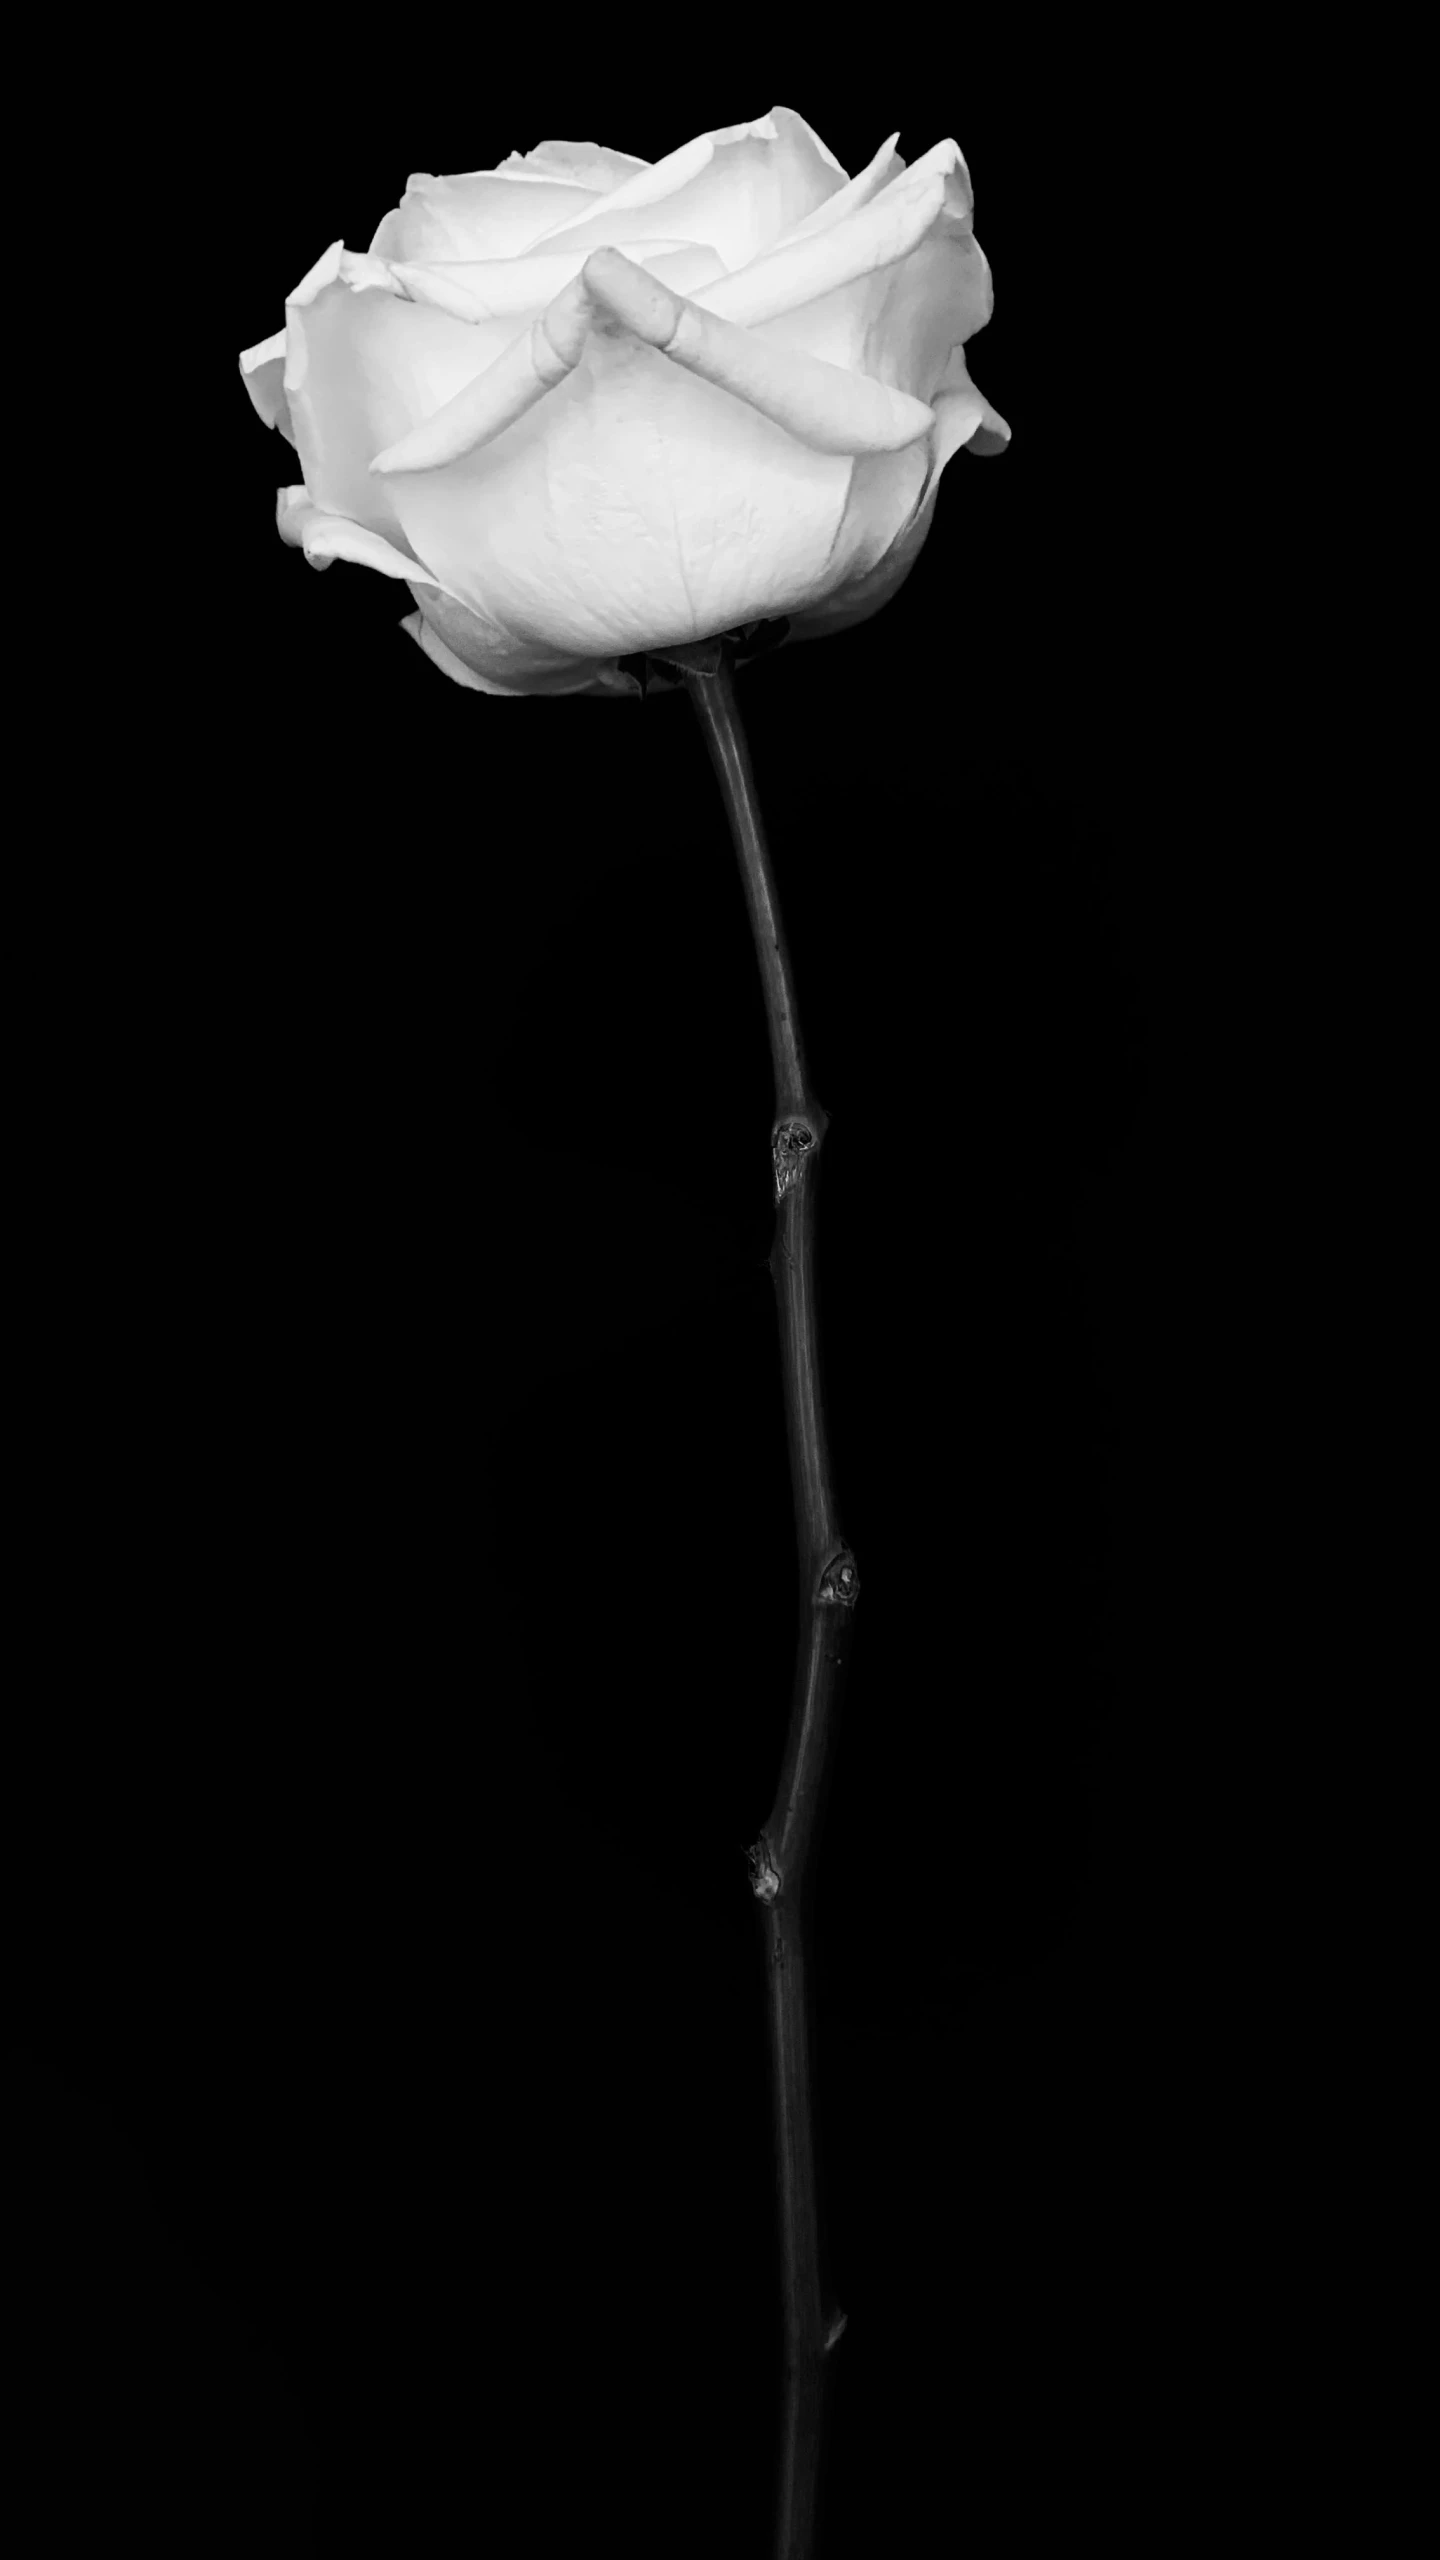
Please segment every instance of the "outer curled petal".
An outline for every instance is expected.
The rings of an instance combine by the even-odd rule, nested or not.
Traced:
[[[287,331],[283,328],[267,339],[241,353],[239,362],[245,386],[259,415],[267,425],[279,429],[293,446],[297,441],[284,384]]]
[[[440,637],[418,609],[402,619],[401,627],[441,671],[466,688],[495,695],[518,696],[520,689],[501,685],[469,668]]]
[[[441,581],[406,553],[399,550],[371,527],[320,508],[303,485],[293,485],[277,491],[277,526],[283,541],[302,548],[308,562],[322,569],[338,558],[348,559],[413,584],[420,580],[440,591]]]
[[[863,540],[852,540],[848,520],[837,543],[837,552],[848,553],[851,566],[835,585],[791,617],[790,643],[835,634],[871,616],[893,597],[913,567],[931,529],[941,475],[952,455],[963,447],[972,452],[989,455],[1003,451],[1011,436],[1008,425],[970,381],[958,347],[947,370],[948,387],[934,394],[936,418],[927,467],[920,482],[914,507],[888,545],[877,552]]]
[[[398,283],[378,259],[353,256],[335,242],[288,299],[285,389],[307,488],[326,511],[367,523],[403,550],[407,541],[384,481],[370,476],[370,459],[444,401],[508,341],[507,323],[467,325],[443,313],[407,302]]]
[[[610,660],[574,655],[521,642],[431,583],[422,585],[412,575],[410,587],[420,612],[403,623],[434,663],[455,680],[482,691],[502,695],[631,692],[635,687]]]
[[[467,689],[508,698],[523,698],[538,688],[502,685],[470,668],[440,636],[419,610],[403,619],[400,626],[442,672]],[[608,662],[589,662],[578,671],[584,680],[571,684],[544,687],[546,692],[563,692],[573,698],[577,693],[610,698],[635,698],[642,691],[635,678]]]
[[[523,646],[479,619],[430,571],[395,548],[369,527],[329,513],[316,505],[302,484],[277,491],[277,526],[283,541],[300,548],[312,566],[324,570],[336,559],[349,560],[406,583],[419,609],[402,625],[442,670],[473,690],[516,697],[529,693],[629,693],[635,686],[612,663]],[[487,670],[498,666],[521,680],[504,683]]]
[[[992,456],[1006,450],[1013,430],[969,378],[962,348],[954,348],[941,386],[932,394],[937,423],[932,443],[931,486],[939,477],[952,454],[962,446],[974,457]]]
[[[400,289],[378,262],[355,257],[338,241],[332,243],[287,297],[283,388],[306,483],[316,502],[335,515],[354,517],[390,537],[399,537],[399,524],[383,493],[368,483],[366,469],[370,449],[364,412],[351,395],[349,341],[355,317],[351,304],[399,297]]]
[[[894,596],[910,572],[928,536],[934,515],[935,490],[885,553],[868,571],[839,585],[832,594],[813,603],[792,617],[786,646],[814,638],[832,636],[870,617]]]

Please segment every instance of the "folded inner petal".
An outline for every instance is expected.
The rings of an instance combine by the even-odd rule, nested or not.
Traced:
[[[433,263],[390,262],[390,271],[411,298],[468,318],[512,316],[517,327],[525,317],[538,313],[581,271],[590,250],[580,247],[552,252],[540,251],[521,258]],[[666,239],[638,240],[627,245],[626,257],[660,275],[678,291],[689,294],[726,272],[717,252],[703,245]]]
[[[934,421],[926,405],[863,374],[831,364],[709,314],[627,260],[617,248],[592,252],[582,278],[592,300],[673,361],[745,401],[815,450],[840,454],[899,449],[926,434]]]
[[[949,139],[827,227],[780,242],[739,273],[732,273],[697,295],[703,307],[739,324],[752,326],[797,308],[907,255],[937,220],[958,224],[967,219],[971,200],[958,147]]]
[[[702,135],[615,189],[598,204],[563,216],[544,236],[545,247],[624,245],[660,231],[713,247],[729,273],[743,267],[846,185],[845,172],[804,120],[788,108],[775,108],[765,118]]]
[[[478,172],[458,178],[411,175],[401,205],[384,216],[369,247],[374,256],[418,261],[508,257],[522,254],[558,222],[587,211],[596,202],[593,189],[555,179]]]

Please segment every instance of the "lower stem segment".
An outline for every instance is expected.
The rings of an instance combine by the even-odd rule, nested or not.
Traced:
[[[727,653],[713,646],[690,661],[678,658],[718,776],[740,865],[765,996],[775,1082],[771,1159],[777,1218],[771,1265],[777,1294],[801,1581],[801,1623],[792,1710],[775,1802],[750,1856],[752,1885],[764,1924],[785,2332],[785,2395],[775,2560],[811,2560],[828,2359],[846,2323],[822,2299],[811,2086],[811,2031],[805,1984],[803,1895],[833,1713],[852,1643],[859,1574],[839,1529],[823,1422],[814,1289],[815,1218],[820,1154],[828,1122],[810,1088],[799,1032],[794,985]]]

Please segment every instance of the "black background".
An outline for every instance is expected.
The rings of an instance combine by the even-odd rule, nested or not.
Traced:
[[[1166,478],[1145,435],[1147,277],[1122,210],[1140,171],[1106,62],[949,61],[942,47],[903,75],[676,66],[659,109],[634,68],[514,67],[472,96],[374,60],[339,102],[322,64],[278,93],[241,48],[205,173],[219,243],[176,283],[171,346],[192,527],[119,637],[70,786],[95,821],[55,856],[42,1097],[51,1147],[33,1237],[46,1434],[33,1494],[49,1628],[30,1768],[13,1796],[36,2253],[62,2356],[99,2372],[151,2520],[197,2552],[626,2548],[637,2553],[767,2552],[778,2340],[763,1989],[743,1852],[769,1809],[788,1710],[796,1586],[769,1249],[769,1052],[734,855],[689,701],[498,701],[450,685],[400,630],[404,587],[346,564],[316,578],[274,532],[274,494],[299,460],[253,413],[235,365],[332,238],[363,248],[411,169],[460,170],[561,133],[658,157],[695,130],[795,103],[853,171],[897,124],[907,160],[952,132],[969,160],[997,304],[971,370],[1015,432],[1003,457],[950,462],[929,541],[900,596],[856,631],[757,660],[738,682],[828,1134],[819,1213],[825,1373],[838,1500],[864,1586],[815,1885],[817,2088],[826,2260],[849,2325],[837,2362],[822,2555],[1016,2544],[1079,2527],[1154,2549],[1157,2449],[1177,2394],[1168,2324],[1196,2223],[1171,2120],[1178,1962],[1153,1892],[1189,1749],[1183,1640],[1161,1622],[1171,1500],[1162,1458],[1183,1350],[1168,1327],[1163,1054],[1186,807],[1163,727],[1183,673],[1155,602]]]

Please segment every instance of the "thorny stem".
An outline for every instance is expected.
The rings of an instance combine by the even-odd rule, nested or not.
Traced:
[[[785,2332],[785,2397],[774,2560],[812,2560],[827,2361],[846,2321],[822,2300],[810,2076],[810,2024],[806,2001],[801,1897],[833,1710],[851,1644],[859,1584],[855,1560],[840,1531],[825,1439],[817,1358],[814,1250],[818,1160],[829,1121],[810,1088],[800,1037],[793,980],[727,650],[713,645],[673,661],[684,675],[720,784],[740,865],[763,984],[775,1081],[775,1113],[770,1142],[777,1218],[770,1263],[777,1291],[801,1577],[801,1623],[792,1713],[774,1805],[748,1861],[765,1938]]]

